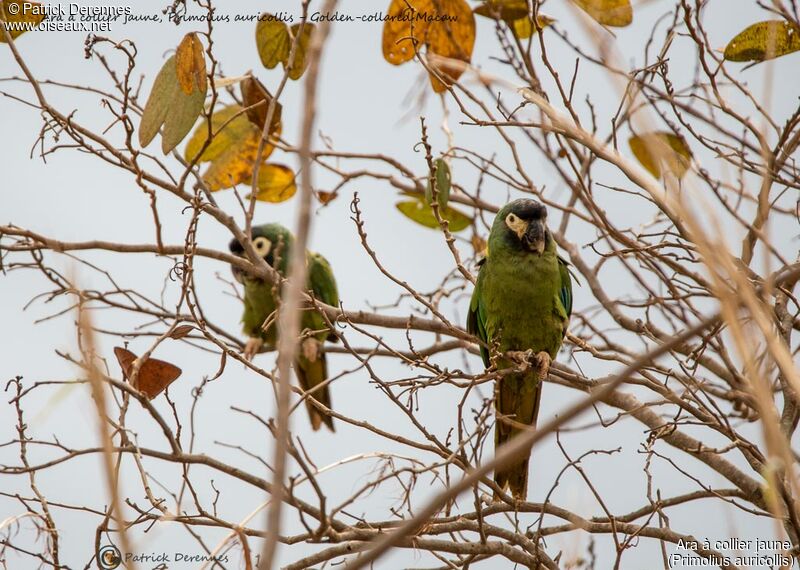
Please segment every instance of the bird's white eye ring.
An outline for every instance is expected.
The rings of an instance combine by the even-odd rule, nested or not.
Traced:
[[[268,255],[271,249],[272,244],[270,240],[262,236],[258,236],[253,241],[253,246],[256,251],[262,258]]]
[[[507,223],[510,224],[515,224],[518,220],[516,215],[510,212],[506,218]]]

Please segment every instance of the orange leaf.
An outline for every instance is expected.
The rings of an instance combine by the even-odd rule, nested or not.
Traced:
[[[465,0],[392,0],[388,10],[388,18],[383,27],[382,48],[385,60],[394,65],[399,65],[412,59],[417,51],[424,45],[428,54],[439,55],[439,59],[431,58],[431,63],[447,84],[456,81],[463,72],[464,66],[447,60],[470,61],[475,41],[475,23],[474,16]],[[440,92],[446,87],[432,74],[431,82],[435,91]]]
[[[183,92],[188,95],[192,94],[196,87],[199,91],[206,92],[207,82],[205,56],[202,45],[197,34],[193,32],[185,35],[178,47],[176,53],[176,59],[177,75],[180,86]]]
[[[318,200],[324,205],[326,205],[334,200],[337,196],[337,194],[333,192],[322,191],[318,191],[317,196]]]
[[[152,400],[157,396],[181,375],[182,370],[168,362],[152,358],[149,358],[141,363],[137,376],[133,384],[133,388],[144,394],[148,399]],[[138,357],[129,350],[119,347],[115,347],[114,352],[126,380],[130,380],[134,362]]]

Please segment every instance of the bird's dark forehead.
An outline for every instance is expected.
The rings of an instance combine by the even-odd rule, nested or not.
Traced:
[[[522,199],[523,200],[518,200],[513,203],[511,211],[520,218],[527,219],[536,219],[544,217],[546,214],[546,207],[542,204],[534,200]]]

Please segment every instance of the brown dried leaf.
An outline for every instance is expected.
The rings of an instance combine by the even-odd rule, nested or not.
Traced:
[[[270,104],[273,99],[270,93],[258,79],[250,77],[241,83],[241,89],[244,105],[247,109],[247,117],[257,128],[262,133],[266,120]],[[273,115],[271,119],[270,134],[280,131],[282,108],[281,104],[276,101],[274,107]]]
[[[178,340],[184,338],[190,334],[196,328],[190,325],[181,325],[177,327],[170,333],[169,337],[173,339]]]
[[[150,358],[141,363],[133,388],[143,393],[148,399],[152,400],[162,392],[182,374],[182,370],[169,362]],[[123,347],[115,347],[114,352],[126,380],[130,380],[133,370],[133,365],[138,356]]]

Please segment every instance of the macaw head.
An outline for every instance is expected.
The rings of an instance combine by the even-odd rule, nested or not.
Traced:
[[[256,253],[269,265],[284,274],[287,266],[292,242],[292,236],[288,229],[277,223],[273,223],[251,227],[251,240]],[[243,246],[236,238],[229,243],[229,249],[235,256],[246,257]],[[232,271],[235,279],[242,283],[246,273],[236,266],[232,266]]]
[[[517,199],[504,206],[498,214],[492,231],[502,231],[511,242],[530,252],[541,255],[545,249],[550,235],[546,225],[547,211],[546,207],[537,201],[530,199]]]

